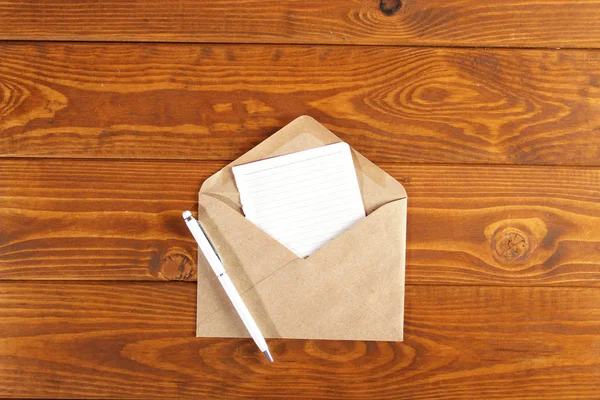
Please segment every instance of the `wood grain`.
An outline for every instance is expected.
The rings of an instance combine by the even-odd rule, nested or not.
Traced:
[[[196,275],[196,246],[181,219],[181,212],[186,209],[197,210],[197,192],[203,180],[220,169],[224,163],[212,162],[191,162],[21,159],[1,161],[0,173],[0,280],[19,280],[95,279],[104,280],[194,280]],[[409,196],[407,263],[407,282],[413,284],[531,285],[598,286],[600,275],[600,168],[466,166],[451,166],[382,164],[383,168],[404,184]]]
[[[136,398],[177,397],[225,398],[397,399],[399,395],[412,399],[504,399],[508,398],[597,399],[599,394],[600,356],[597,334],[600,328],[600,292],[590,288],[406,287],[406,338],[405,343],[345,341],[270,340],[270,347],[276,362],[269,365],[249,339],[194,339],[195,285],[183,283],[55,283],[0,283],[0,392],[7,396]]]
[[[300,46],[124,44],[0,43],[0,156],[232,160],[298,116],[306,113],[316,118],[374,162],[439,163],[600,165],[600,55],[597,51],[407,48],[348,46]]]
[[[361,44],[463,46],[560,47],[597,47],[600,42],[600,27],[598,23],[600,4],[599,0],[507,0],[500,2],[484,2],[477,0],[366,0],[356,1],[254,0],[235,2],[223,0],[204,1],[180,0],[167,0],[159,2],[106,0],[99,2],[78,2],[74,0],[50,0],[41,7],[34,1],[20,1],[11,0],[0,3],[0,40],[72,40],[190,42]]]
[[[476,0],[230,1],[94,1],[52,0],[45,2],[0,0],[0,397],[74,398],[341,399],[600,399],[600,98],[600,0],[508,0],[496,3]],[[268,364],[249,339],[195,339],[196,247],[180,217],[182,209],[197,209],[197,190],[206,178],[302,113],[313,116],[404,184],[409,194],[405,342],[270,340],[276,363]]]

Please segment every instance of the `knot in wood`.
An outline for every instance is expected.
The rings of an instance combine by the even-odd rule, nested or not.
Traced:
[[[526,234],[517,229],[513,229],[511,230],[503,231],[496,237],[495,244],[495,248],[497,253],[500,258],[506,261],[515,261],[524,255],[529,248],[529,242]]]
[[[196,267],[191,257],[180,249],[176,249],[169,251],[160,258],[160,269],[159,271],[163,278],[169,280],[191,280],[196,277]]]
[[[380,0],[380,8],[382,12],[386,15],[390,16],[394,14],[398,11],[402,5],[402,4],[401,0]]]

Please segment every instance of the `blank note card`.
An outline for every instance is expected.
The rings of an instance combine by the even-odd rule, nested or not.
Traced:
[[[364,208],[349,145],[343,142],[233,167],[234,176],[239,192],[244,213],[247,218],[300,257],[308,256],[365,216]]]

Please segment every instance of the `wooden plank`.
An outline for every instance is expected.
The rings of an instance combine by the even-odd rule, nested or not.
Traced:
[[[482,2],[478,0],[381,0],[353,1],[335,0],[324,2],[297,0],[253,0],[238,2],[219,0],[200,2],[189,0],[168,0],[160,2],[130,1],[125,4],[116,0],[106,0],[99,2],[78,2],[74,0],[47,0],[41,8],[37,2],[8,0],[0,3],[0,40],[68,40],[195,42],[357,44],[461,46],[560,47],[597,47],[600,42],[600,28],[598,22],[600,4],[599,0],[507,0],[500,2]]]
[[[224,163],[206,162],[190,162],[16,159],[2,161],[0,168],[0,280],[87,279],[112,280],[196,279],[196,247],[181,219],[181,212],[186,209],[197,210],[197,192],[203,180],[222,167]],[[409,194],[407,280],[409,284],[533,285],[599,286],[600,280],[600,169],[555,167],[446,166],[382,164],[383,168],[404,184]]]
[[[406,339],[404,343],[347,341],[270,340],[269,344],[276,362],[269,365],[250,339],[194,339],[195,303],[195,285],[183,283],[42,283],[0,283],[0,393],[16,397],[100,397],[107,398],[190,397],[236,399],[247,398],[376,399],[441,399],[508,398],[597,399],[600,394],[600,349],[597,344],[600,327],[600,294],[596,288],[525,288],[408,286],[406,296]]]
[[[230,160],[235,158],[302,113],[312,115],[373,161],[382,162],[600,165],[600,53],[593,51],[550,51],[530,50],[409,48],[337,46],[176,45],[0,43],[0,156]]]

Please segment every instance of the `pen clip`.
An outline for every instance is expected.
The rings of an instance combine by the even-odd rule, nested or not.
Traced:
[[[223,263],[223,262],[217,250],[210,239],[203,227],[197,219],[196,221],[197,223],[207,240],[212,249],[217,257],[221,263],[222,265]]]

